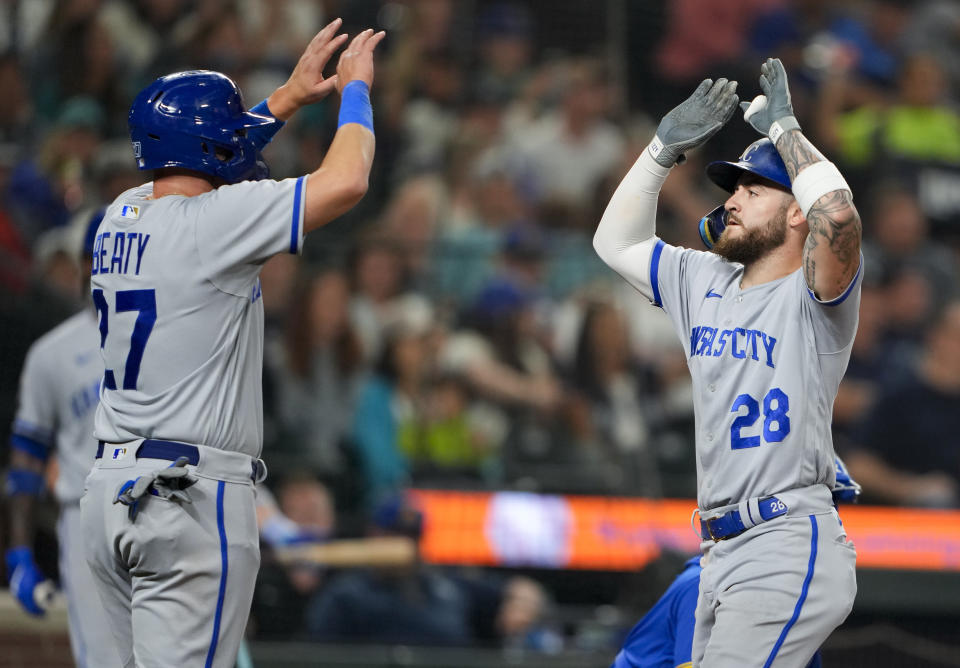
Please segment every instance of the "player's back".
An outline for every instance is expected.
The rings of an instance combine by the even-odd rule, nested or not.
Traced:
[[[694,626],[694,611],[697,603],[700,568],[700,557],[696,556],[686,562],[684,569],[654,606],[631,630],[611,668],[673,668],[690,665]]]
[[[270,256],[283,251],[298,252],[302,238],[302,179],[282,181],[244,182],[192,197],[172,195],[151,199],[152,183],[127,191],[108,207],[95,242],[91,285],[94,303],[98,311],[105,372],[95,430],[98,439],[115,444],[146,437],[195,443],[259,456],[262,439],[262,401],[261,388],[263,313],[258,276],[261,264]]]

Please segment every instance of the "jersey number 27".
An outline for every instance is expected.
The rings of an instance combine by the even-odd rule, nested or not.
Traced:
[[[157,318],[155,293],[155,289],[122,290],[116,293],[115,313],[137,311],[137,316],[130,339],[130,347],[125,364],[122,390],[136,390],[138,378],[145,348]],[[104,348],[109,329],[109,308],[102,289],[94,289],[92,293],[94,304],[99,314],[100,348]],[[104,380],[104,389],[117,390],[113,369],[105,369]]]

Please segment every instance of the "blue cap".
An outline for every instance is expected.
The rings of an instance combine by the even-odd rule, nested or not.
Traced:
[[[93,253],[93,248],[98,229],[105,215],[106,207],[102,207],[93,213],[88,224],[84,239],[83,248],[83,257],[92,257]]]
[[[744,172],[750,172],[780,185],[791,190],[791,182],[783,160],[773,144],[768,138],[762,138],[748,146],[737,162],[718,161],[710,163],[706,169],[707,176],[717,185],[728,192],[732,193],[738,180]]]
[[[493,318],[501,318],[517,313],[532,303],[534,297],[533,292],[518,285],[511,281],[500,279],[495,279],[483,288],[474,301],[473,310],[476,315]]]

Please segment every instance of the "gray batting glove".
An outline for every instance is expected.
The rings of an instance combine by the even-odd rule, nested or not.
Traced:
[[[654,138],[649,147],[651,155],[658,164],[665,167],[670,167],[683,161],[685,152],[703,144],[711,137],[729,120],[736,109],[738,100],[736,93],[737,82],[721,78],[715,82],[710,79],[705,79],[689,98],[667,113],[661,121]]]
[[[769,137],[775,144],[782,134],[793,129],[799,129],[799,124],[794,114],[786,73],[782,63],[779,58],[769,58],[761,67],[759,82],[763,94],[757,96],[750,103],[743,102],[739,105],[744,112],[744,119],[762,135]]]
[[[131,520],[135,519],[139,509],[139,503],[142,497],[152,491],[158,496],[165,499],[174,499],[188,503],[192,502],[189,496],[185,490],[197,482],[197,478],[185,468],[188,462],[187,457],[180,457],[170,466],[139,477],[123,484],[117,494],[114,503],[120,503],[129,507],[129,516]]]

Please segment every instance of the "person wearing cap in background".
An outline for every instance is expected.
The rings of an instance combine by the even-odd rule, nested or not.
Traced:
[[[100,334],[92,300],[83,309],[37,340],[29,349],[21,376],[18,406],[11,432],[10,466],[6,475],[4,491],[9,503],[9,546],[5,558],[11,593],[26,612],[41,617],[51,601],[52,586],[38,565],[33,553],[37,500],[46,493],[45,466],[56,466],[57,476],[52,490],[60,506],[57,534],[60,547],[60,585],[66,599],[71,648],[77,666],[103,668],[120,665],[118,652],[86,561],[79,519],[79,501],[84,489],[84,481],[93,464],[97,445],[93,435],[93,420],[104,368],[99,353]],[[105,210],[100,209],[90,218],[84,240],[82,256],[82,294],[89,295],[93,243]]]

